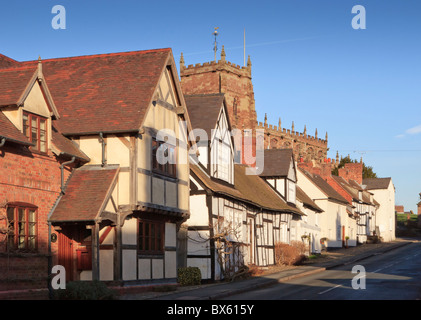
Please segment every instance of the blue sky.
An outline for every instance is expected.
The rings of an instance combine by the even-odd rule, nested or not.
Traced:
[[[241,65],[243,61],[243,33],[246,29],[246,55],[251,55],[253,80],[258,120],[263,121],[266,112],[269,123],[277,125],[280,116],[284,127],[290,128],[293,120],[297,131],[303,131],[304,124],[311,135],[317,127],[320,138],[329,133],[329,157],[334,158],[338,150],[341,156],[350,155],[354,160],[362,157],[367,165],[372,166],[379,177],[392,177],[396,190],[396,203],[404,205],[406,210],[416,210],[421,184],[421,89],[421,1],[357,0],[218,1],[168,1],[50,0],[28,1],[3,1],[0,17],[0,52],[19,61],[48,58],[171,47],[177,63],[182,51],[187,65],[213,60],[213,29],[219,27],[218,45],[226,48],[227,60]],[[356,5],[363,5],[366,10],[366,30],[354,30],[351,25],[352,9]],[[54,5],[63,5],[66,10],[66,30],[54,30],[50,24],[54,16],[51,12]]]

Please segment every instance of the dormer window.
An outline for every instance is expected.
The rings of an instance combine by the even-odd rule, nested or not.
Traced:
[[[31,113],[23,112],[23,132],[30,142],[31,142],[36,146],[30,147],[34,150],[39,151],[45,153],[47,152],[47,119],[43,117]]]

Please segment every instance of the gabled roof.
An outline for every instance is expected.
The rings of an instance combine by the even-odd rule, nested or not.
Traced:
[[[296,199],[303,203],[303,205],[308,207],[318,212],[323,212],[324,210],[319,207],[299,186],[296,186]]]
[[[49,220],[54,223],[65,222],[85,222],[89,221],[93,222],[99,218],[107,203],[116,182],[119,170],[119,166],[107,166],[103,167],[98,165],[86,165],[73,171],[66,184],[64,194],[58,202]]]
[[[184,96],[190,119],[193,129],[203,129],[207,134],[209,140],[211,137],[212,130],[216,128],[218,117],[220,113],[223,106],[224,100],[224,93],[218,93],[216,94],[210,94],[188,95]],[[228,118],[228,113],[226,113],[226,114]]]
[[[6,141],[8,141],[28,146],[33,146],[34,144],[30,142],[29,141],[25,135],[20,132],[8,118],[4,115],[2,111],[0,111],[0,138],[6,138]]]
[[[162,74],[172,56],[171,49],[158,49],[151,50],[62,58],[42,60],[43,73],[49,85],[50,91],[59,109],[61,117],[57,126],[64,135],[72,135],[114,132],[135,132],[140,129],[147,111],[153,99],[153,95],[157,87]],[[22,62],[22,65],[33,65],[39,61]]]
[[[213,179],[208,175],[197,165],[191,164],[190,167],[192,173],[195,178],[199,179],[202,184],[212,192],[216,194],[228,196],[237,200],[244,202],[261,209],[279,212],[292,213],[303,215],[303,214],[299,209],[288,204],[261,178],[257,175],[246,175],[246,165],[235,164],[234,167],[235,178],[234,176],[235,185],[232,187],[220,182],[216,179]]]
[[[1,69],[0,67],[0,107],[9,106],[22,106],[32,89],[35,83],[38,81],[45,100],[48,106],[49,110],[56,119],[59,119],[60,117],[44,77],[42,70],[42,62],[39,60],[36,65],[24,65],[22,64],[15,68]]]
[[[310,173],[310,172],[301,168],[298,168],[304,175],[326,195],[328,199],[336,201],[341,203],[348,204],[348,201],[342,196],[319,175]]]
[[[292,149],[264,149],[264,165],[263,172],[259,175],[262,177],[287,177],[289,172],[290,165],[293,160],[293,153]]]
[[[379,189],[386,189],[388,188],[391,181],[391,178],[389,177],[385,178],[369,178],[363,179],[363,185],[366,185],[366,189],[370,190]]]
[[[4,69],[0,69],[0,107],[6,106],[17,105],[21,102],[22,95],[24,94],[25,90],[35,75],[37,71],[37,66],[28,66],[26,67]]]

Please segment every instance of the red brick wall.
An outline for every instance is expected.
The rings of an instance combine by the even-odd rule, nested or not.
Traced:
[[[353,180],[357,181],[360,184],[362,184],[362,178],[363,164],[361,163],[346,163],[344,168],[341,168],[337,171],[339,172],[339,176],[344,178],[346,181]]]
[[[37,207],[37,252],[31,253],[20,252],[10,253],[7,248],[4,234],[0,234],[0,288],[9,285],[18,287],[27,285],[31,287],[38,284],[40,279],[45,279],[47,274],[48,230],[47,218],[60,192],[61,178],[60,164],[53,154],[43,155],[32,153],[25,147],[6,143],[0,150],[0,218],[0,229],[6,225],[7,203],[18,202],[28,203]],[[57,245],[53,242],[52,247],[53,256],[57,251]],[[64,170],[66,180],[70,174],[69,170]],[[45,280],[40,282],[45,284]],[[15,279],[20,281],[11,281]]]

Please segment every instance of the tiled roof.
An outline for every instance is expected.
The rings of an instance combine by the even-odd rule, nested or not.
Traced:
[[[296,196],[298,200],[304,204],[304,205],[309,207],[316,211],[321,212],[325,211],[319,207],[298,185],[296,188]]]
[[[215,179],[210,178],[205,172],[195,165],[190,166],[191,170],[198,179],[203,183],[212,191],[218,194],[222,194],[247,203],[256,207],[266,210],[288,213],[295,213],[300,215],[304,215],[299,209],[286,203],[264,180],[257,175],[246,175],[246,165],[235,164],[234,188],[219,182]]]
[[[392,178],[388,177],[386,178],[371,178],[363,179],[363,183],[362,184],[368,186],[366,187],[368,190],[379,189],[387,189],[389,186],[391,179]]]
[[[116,181],[119,170],[119,166],[107,166],[103,167],[98,165],[86,165],[80,168],[75,169],[65,185],[65,192],[59,201],[49,220],[56,223],[62,222],[93,221],[98,218],[105,206],[109,196]]]
[[[193,129],[201,129],[205,130],[210,140],[211,136],[211,130],[216,128],[217,120],[223,104],[224,98],[224,94],[212,94],[190,95],[186,95],[184,96],[191,124]]]
[[[53,126],[52,129],[52,142],[56,149],[55,151],[57,152],[57,156],[61,155],[63,153],[68,155],[69,156],[74,156],[82,160],[86,161],[90,161],[89,157],[83,152],[79,149],[79,148],[75,143],[64,136]]]
[[[22,134],[6,116],[0,110],[0,137],[2,138],[6,138],[7,141],[9,141],[24,145],[29,145],[27,146],[33,145],[27,138],[24,134]]]
[[[361,201],[367,204],[371,204],[375,203],[370,200],[370,194],[368,191],[364,191],[362,188],[356,181],[352,180],[348,181],[346,180],[342,177],[336,176],[332,176],[332,178],[336,180],[345,190],[348,194],[350,194],[355,201]],[[360,191],[361,193],[361,198],[360,200],[359,193]]]
[[[319,175],[310,173],[302,168],[297,168],[311,181],[330,199],[346,204],[348,204],[348,201],[343,197]]]
[[[271,176],[284,177],[288,176],[290,166],[292,159],[293,153],[292,149],[264,149],[264,166],[263,171],[259,176],[267,177]]]
[[[37,66],[34,66],[30,66],[15,68],[4,69],[0,69],[0,107],[4,106],[15,105],[16,106],[30,81],[36,72]]]
[[[20,63],[4,55],[0,54],[0,69],[2,68],[6,68],[18,65]]]
[[[139,51],[53,59],[42,60],[42,70],[49,87],[52,96],[60,114],[60,119],[57,126],[64,135],[72,135],[105,132],[123,132],[139,130],[151,101],[161,75],[171,54],[171,49],[156,49],[158,50]],[[21,62],[22,65],[35,65],[39,61]]]

